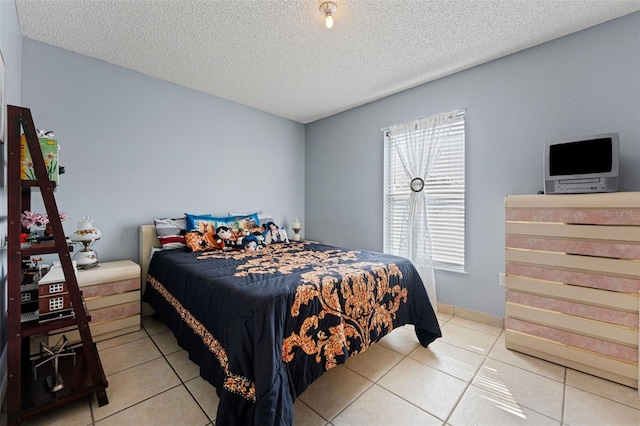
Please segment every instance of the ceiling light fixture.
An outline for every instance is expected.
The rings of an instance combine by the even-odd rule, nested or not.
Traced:
[[[320,11],[325,14],[325,23],[326,27],[330,29],[331,28],[333,27],[333,19],[332,14],[336,12],[338,8],[336,4],[330,1],[327,1],[320,4]]]

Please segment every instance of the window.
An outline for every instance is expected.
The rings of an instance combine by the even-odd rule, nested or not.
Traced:
[[[62,297],[59,297],[55,298],[51,298],[49,301],[49,309],[50,311],[54,311],[62,309],[64,306],[64,298]]]
[[[411,192],[411,180],[404,168],[397,148],[410,143],[430,143],[438,138],[443,138],[443,148],[424,183],[424,190],[427,198],[427,214],[432,247],[433,265],[436,269],[441,269],[465,272],[465,259],[464,255],[465,243],[465,129],[464,110],[452,111],[454,119],[447,123],[428,128],[420,126],[420,121],[414,126],[404,126],[405,132],[395,130],[393,136],[388,129],[384,129],[385,159],[385,211],[384,251],[391,254],[399,254],[403,235],[402,229],[405,224],[409,209],[408,203]]]
[[[50,294],[62,292],[64,289],[64,284],[62,283],[58,283],[56,284],[51,284],[49,287],[49,292]]]

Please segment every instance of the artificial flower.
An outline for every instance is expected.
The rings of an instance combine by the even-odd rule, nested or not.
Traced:
[[[49,223],[49,219],[47,215],[40,213],[28,211],[24,211],[21,215],[21,223],[23,227],[28,229],[34,226],[37,227],[46,227]],[[70,216],[64,212],[60,212],[59,215],[61,221],[65,221],[70,219]]]

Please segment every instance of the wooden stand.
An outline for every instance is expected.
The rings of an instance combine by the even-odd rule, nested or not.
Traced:
[[[7,172],[8,227],[8,309],[7,313],[8,349],[8,373],[7,404],[9,425],[18,424],[26,418],[95,393],[99,407],[108,404],[106,389],[108,385],[95,344],[88,325],[90,319],[84,304],[71,259],[69,246],[66,240],[53,192],[55,184],[49,180],[30,109],[8,105]],[[39,254],[57,254],[62,267],[73,310],[74,316],[41,323],[37,321],[21,322],[21,295],[20,291],[22,260]],[[55,392],[48,392],[44,381],[47,376],[45,372],[34,380],[29,350],[30,337],[70,326],[77,326],[82,340],[75,349],[75,362],[69,357],[59,358],[59,370],[65,381],[65,387]],[[53,242],[34,244],[29,248],[21,248],[20,236],[22,232],[21,213],[30,209],[32,188],[39,188],[54,237]],[[31,154],[37,179],[32,181],[21,180],[21,162],[20,143],[21,129],[24,134]]]

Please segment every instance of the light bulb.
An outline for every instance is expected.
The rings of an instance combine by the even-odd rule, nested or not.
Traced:
[[[326,17],[325,23],[327,28],[329,29],[333,27],[333,20],[332,16],[330,12],[327,12]]]

